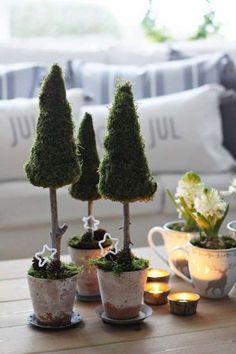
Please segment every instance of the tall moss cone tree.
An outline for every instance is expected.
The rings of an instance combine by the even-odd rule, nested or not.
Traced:
[[[131,241],[130,234],[130,226],[129,203],[139,201],[148,201],[152,198],[157,188],[157,183],[150,173],[144,151],[144,143],[141,136],[140,130],[140,126],[132,92],[132,88],[129,82],[118,84],[113,103],[109,113],[107,128],[107,133],[104,141],[105,153],[100,165],[99,170],[100,176],[98,189],[101,195],[105,198],[123,203],[123,209],[124,223],[123,227],[124,235],[124,241],[123,248],[125,254],[129,254]]]
[[[78,155],[81,167],[81,175],[79,181],[72,184],[70,188],[70,193],[72,197],[80,200],[88,202],[88,216],[92,215],[93,206],[93,202],[101,197],[98,191],[97,187],[99,180],[98,167],[99,169],[99,159],[97,150],[96,145],[95,134],[93,126],[92,116],[86,112],[80,126],[77,139]]]
[[[67,228],[67,224],[60,227],[58,223],[57,202],[56,189],[69,184],[78,180],[81,172],[76,150],[76,146],[74,138],[74,128],[70,105],[66,98],[66,93],[61,69],[58,64],[54,64],[49,74],[44,80],[39,98],[39,104],[40,112],[37,124],[35,141],[31,150],[30,160],[25,163],[25,169],[28,179],[33,185],[45,188],[49,188],[50,192],[51,219],[52,227],[51,235],[52,247],[57,249],[56,259],[60,259],[60,252],[61,238]]]

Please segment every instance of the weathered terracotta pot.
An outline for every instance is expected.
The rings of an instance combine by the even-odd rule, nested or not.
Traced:
[[[86,296],[93,296],[100,295],[99,287],[97,277],[96,267],[89,265],[89,259],[97,259],[101,257],[101,252],[100,248],[98,249],[77,249],[72,247],[68,247],[72,262],[79,266],[83,267],[82,273],[78,274],[77,281],[77,290],[79,295]],[[108,246],[105,250],[108,250],[112,247]]]
[[[39,324],[47,326],[59,326],[68,324],[71,320],[72,313],[75,295],[76,291],[76,287],[77,275],[69,278],[56,280],[36,278],[28,275],[28,282],[33,306],[34,314]]]
[[[141,307],[144,291],[144,287],[146,282],[148,269],[138,271],[124,272],[119,275],[116,275],[112,272],[106,272],[100,269],[97,269],[98,279],[101,295],[103,305],[105,313],[108,317],[116,319],[129,319],[138,316]]]

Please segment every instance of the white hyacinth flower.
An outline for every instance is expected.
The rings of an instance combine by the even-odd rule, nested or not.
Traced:
[[[220,194],[224,196],[228,196],[234,193],[236,194],[236,176],[232,181],[231,185],[229,186],[227,191],[221,191]]]
[[[195,198],[194,205],[196,211],[202,215],[207,219],[210,218],[208,217],[219,220],[218,219],[222,218],[225,212],[227,207],[227,203],[222,199],[219,193],[216,189],[212,188],[208,189],[206,189],[199,195]]]
[[[177,198],[182,197],[189,208],[192,209],[194,202],[195,198],[202,193],[204,187],[199,176],[196,173],[192,172],[188,172],[179,180],[178,185],[176,191],[175,197]]]

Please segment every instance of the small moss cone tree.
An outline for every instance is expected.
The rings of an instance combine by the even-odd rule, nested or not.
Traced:
[[[25,165],[25,171],[29,180],[33,185],[50,189],[50,194],[51,218],[52,228],[51,235],[52,247],[57,249],[56,259],[60,259],[60,250],[61,238],[67,229],[67,225],[59,227],[58,223],[57,202],[56,189],[69,184],[78,180],[80,175],[80,168],[74,136],[74,128],[70,105],[66,98],[66,93],[61,69],[58,64],[54,64],[51,69],[49,74],[44,80],[39,98],[39,105],[40,111],[37,124],[35,140],[31,150],[30,158]]]
[[[94,200],[100,199],[101,197],[98,191],[97,187],[99,180],[98,167],[99,169],[99,159],[97,150],[96,145],[95,134],[93,126],[92,116],[86,112],[80,126],[77,139],[78,155],[81,167],[81,175],[79,181],[72,184],[70,188],[70,193],[72,197],[80,200],[88,202],[88,216],[92,215],[93,205]]]
[[[140,127],[133,96],[131,84],[127,82],[124,83],[119,83],[117,87],[113,103],[109,113],[107,128],[107,134],[104,141],[105,152],[99,168],[100,177],[98,189],[101,195],[105,198],[123,203],[123,209],[124,223],[123,227],[124,235],[123,254],[130,255],[130,243],[131,245],[130,229],[129,202],[148,201],[152,198],[157,188],[157,183],[150,173],[144,151],[144,143],[141,136]]]

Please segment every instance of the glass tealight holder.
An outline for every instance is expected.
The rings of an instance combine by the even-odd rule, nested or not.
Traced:
[[[177,292],[179,293],[175,293],[168,295],[168,299],[170,306],[170,312],[176,315],[187,316],[189,316],[195,314],[197,309],[197,305],[200,298],[198,294],[190,292]]]
[[[151,283],[146,283],[144,291],[144,302],[149,305],[162,305],[167,303],[167,296],[169,295],[171,288],[167,283],[153,282],[149,282]]]
[[[170,272],[167,271],[163,269],[155,268],[151,268],[148,270],[147,281],[148,282],[157,282],[168,283],[170,276]]]

